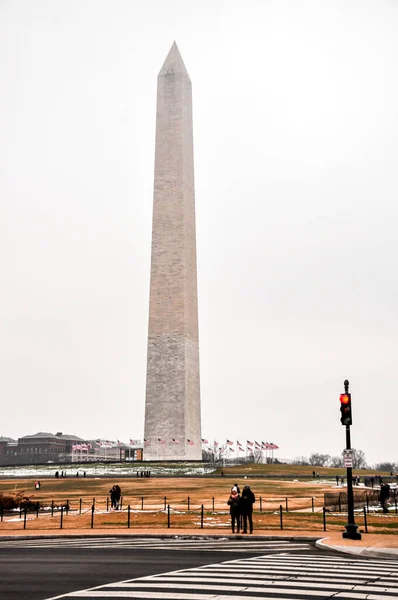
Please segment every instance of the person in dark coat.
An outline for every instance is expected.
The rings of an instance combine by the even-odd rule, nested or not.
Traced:
[[[117,494],[116,485],[113,485],[111,489],[109,490],[111,503],[111,508],[116,508],[116,500]]]
[[[253,533],[253,521],[252,517],[253,511],[253,505],[255,502],[255,495],[251,490],[249,485],[245,485],[242,492],[241,501],[241,512],[243,516],[243,533],[247,533],[247,520],[249,523],[249,529],[250,533]]]
[[[382,483],[381,486],[380,491],[380,495],[379,497],[380,501],[383,511],[383,513],[388,513],[389,511],[387,505],[388,500],[390,495],[390,487],[387,483]]]
[[[232,533],[235,533],[235,525],[238,534],[240,530],[240,504],[241,498],[235,486],[231,490],[230,496],[227,503],[230,507],[231,523],[232,529]]]
[[[119,485],[117,483],[115,486],[115,506],[116,510],[118,510],[121,497],[121,489]]]

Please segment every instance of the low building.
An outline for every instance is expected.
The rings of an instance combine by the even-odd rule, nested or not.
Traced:
[[[51,433],[45,432],[40,432],[32,435],[28,435],[18,438],[18,457],[21,461],[20,464],[42,464],[48,462],[59,462],[59,458],[61,454],[65,454],[67,445],[65,440]]]

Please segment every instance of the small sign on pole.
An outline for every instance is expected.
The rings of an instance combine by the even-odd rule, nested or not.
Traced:
[[[352,468],[353,466],[353,454],[352,449],[346,449],[342,451],[344,452],[343,453],[344,467],[347,468]]]

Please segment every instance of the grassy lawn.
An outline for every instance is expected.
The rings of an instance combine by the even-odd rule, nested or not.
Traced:
[[[128,522],[127,506],[130,506],[130,528],[165,528],[168,524],[168,516],[164,506],[170,506],[170,528],[201,528],[201,508],[203,504],[203,529],[230,531],[230,520],[227,502],[231,486],[237,482],[241,488],[248,483],[255,494],[254,517],[256,531],[280,528],[280,505],[283,511],[283,529],[303,529],[309,532],[323,532],[323,512],[312,512],[312,506],[319,511],[323,505],[325,492],[338,492],[346,488],[336,488],[335,473],[342,474],[343,470],[318,468],[320,478],[312,478],[312,468],[286,465],[253,465],[223,468],[224,475],[189,477],[153,477],[149,478],[125,477],[87,477],[47,478],[41,479],[41,490],[34,490],[34,479],[10,478],[0,480],[0,494],[10,495],[21,492],[44,507],[61,506],[68,502],[70,509],[69,514],[63,514],[63,529],[82,529],[91,527],[91,506],[95,505],[94,528],[127,528]],[[397,533],[398,520],[392,509],[388,515],[372,514],[368,516],[368,531]],[[58,529],[60,525],[60,514],[55,512],[53,518],[48,511],[36,518],[35,514],[28,514],[26,529]],[[109,490],[115,482],[121,486],[123,499],[122,511],[109,511]],[[326,513],[327,530],[343,530],[347,515]],[[0,533],[23,527],[23,516],[20,520],[17,513],[12,521],[8,516],[0,524]],[[364,529],[363,515],[358,517],[358,525]],[[308,475],[308,479],[295,480],[295,475]],[[274,478],[262,478],[264,474],[270,475],[275,470]],[[361,470],[360,475],[362,480],[364,474]]]

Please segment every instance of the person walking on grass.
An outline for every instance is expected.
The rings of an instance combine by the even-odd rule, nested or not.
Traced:
[[[249,529],[250,533],[253,533],[253,520],[252,516],[253,512],[253,505],[255,502],[255,495],[251,490],[249,485],[245,485],[242,492],[241,501],[241,510],[243,518],[243,533],[247,533],[247,520],[249,523]]]
[[[230,507],[231,523],[232,529],[232,533],[235,533],[235,527],[238,534],[240,531],[240,504],[241,498],[235,486],[233,486],[227,503]]]

